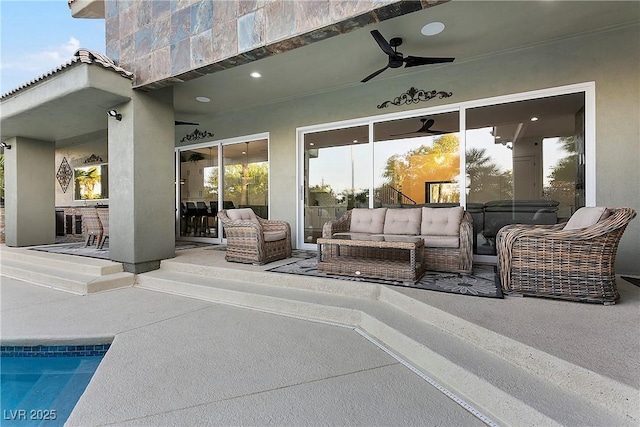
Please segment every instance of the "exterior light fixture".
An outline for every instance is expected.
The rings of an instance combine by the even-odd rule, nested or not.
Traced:
[[[117,121],[121,121],[122,119],[122,114],[119,113],[115,110],[113,109],[108,111],[108,116],[115,118]]]
[[[260,78],[261,76],[262,75],[258,72],[253,71],[255,72],[250,73],[250,76],[253,78]]]
[[[211,100],[210,98],[203,96],[197,96],[195,99],[199,102],[206,103],[210,102]]]
[[[533,116],[535,117],[531,117],[530,121],[533,122],[540,120],[538,119],[540,118]]]
[[[5,141],[1,141],[0,144],[0,148],[6,149],[8,149],[6,150],[11,149],[11,145],[6,143]]]

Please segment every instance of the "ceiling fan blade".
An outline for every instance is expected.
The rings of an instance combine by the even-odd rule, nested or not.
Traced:
[[[385,67],[373,73],[362,80],[361,82],[364,83],[375,77],[387,69],[390,66],[385,66]]]
[[[417,66],[434,64],[441,63],[453,62],[456,58],[444,58],[422,57],[408,56],[404,59],[405,63],[405,67],[412,67]]]
[[[380,47],[386,54],[390,56],[394,56],[396,54],[394,50],[389,43],[381,34],[378,30],[372,30],[371,33],[373,37],[376,41]]]
[[[174,123],[176,126],[181,125],[190,125],[199,126],[199,123],[188,122],[180,121],[175,121]]]
[[[416,131],[397,134],[392,134],[388,136],[396,136],[413,135],[417,134],[438,135],[447,134],[452,132],[436,130],[431,130],[430,127],[436,122],[432,119],[421,119],[422,123],[423,123],[421,127]]]
[[[423,125],[415,132],[418,133],[422,133],[429,132],[430,127],[436,122],[432,119],[427,119],[429,120],[422,119],[423,123]]]

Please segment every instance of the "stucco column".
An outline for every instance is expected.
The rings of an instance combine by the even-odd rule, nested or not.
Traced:
[[[4,150],[5,160],[5,238],[7,246],[29,246],[55,243],[55,142],[38,140],[21,137],[14,137],[5,141],[12,147]]]
[[[120,121],[110,117],[108,123],[110,236],[109,243],[111,260],[123,263],[127,272],[139,273],[159,268],[160,260],[173,257],[175,253],[175,226],[174,119],[172,106],[160,102],[143,93],[134,92],[130,102],[114,107],[122,116]]]

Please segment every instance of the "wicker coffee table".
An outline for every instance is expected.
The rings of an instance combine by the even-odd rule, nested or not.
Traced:
[[[422,238],[411,236],[371,236],[366,239],[347,236],[335,236],[331,238],[317,238],[318,248],[318,258],[317,267],[319,272],[331,274],[392,280],[415,283],[425,272],[424,255],[424,242]]]

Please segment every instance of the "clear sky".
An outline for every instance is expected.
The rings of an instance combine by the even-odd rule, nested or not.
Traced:
[[[105,53],[105,19],[84,19],[72,18],[71,13],[66,0],[0,0],[0,94],[3,94],[48,72],[72,59],[75,52],[81,47]]]

